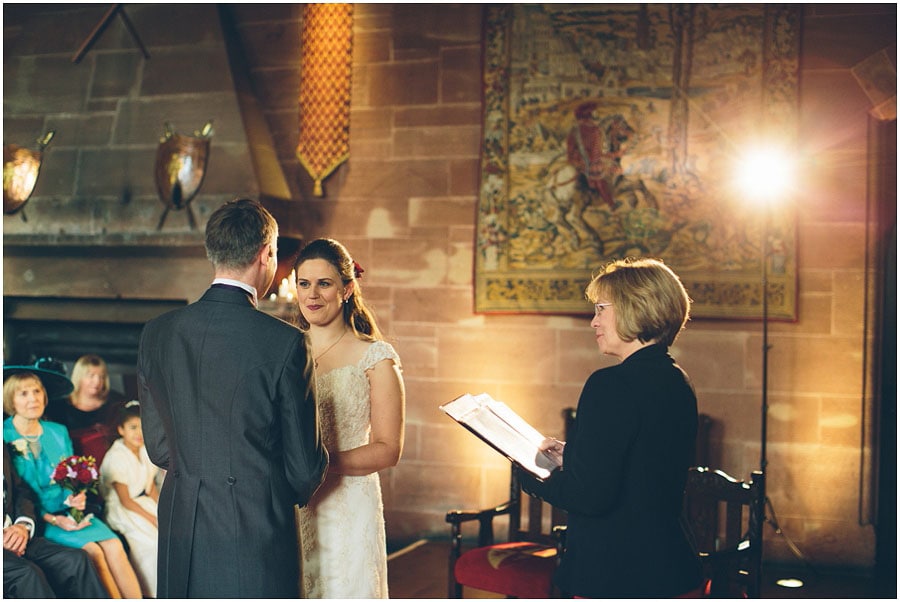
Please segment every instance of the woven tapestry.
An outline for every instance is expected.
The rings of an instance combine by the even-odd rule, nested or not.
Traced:
[[[761,317],[763,240],[766,236],[769,318],[796,319],[796,222],[790,197],[764,211],[733,186],[733,160],[750,140],[795,148],[798,124],[799,10],[789,5],[691,4],[511,4],[490,6],[485,13],[483,141],[476,246],[475,306],[478,312],[584,314],[593,310],[583,294],[588,281],[610,260],[640,256],[661,258],[680,275],[694,302],[692,312],[695,317],[754,318]]]
[[[301,38],[301,74],[299,100],[300,116],[299,138],[296,153],[301,164],[314,180],[314,195],[324,196],[322,181],[349,157],[349,133],[351,88],[353,4],[307,4],[303,7]]]

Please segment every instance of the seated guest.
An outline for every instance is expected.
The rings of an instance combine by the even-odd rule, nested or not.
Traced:
[[[38,526],[35,508],[36,497],[34,491],[22,479],[13,467],[10,457],[13,451],[4,445],[3,457],[4,511],[3,546],[3,598],[104,598],[108,597],[85,550],[60,545],[49,541],[36,533]]]
[[[47,419],[66,425],[76,454],[94,456],[99,467],[104,456],[117,437],[116,424],[119,409],[126,399],[120,394],[110,390],[110,381],[106,362],[100,356],[90,354],[81,356],[76,362],[72,371],[72,381],[74,389],[67,399],[52,401],[47,412]]]
[[[86,503],[86,493],[73,494],[50,478],[60,460],[73,455],[72,443],[64,426],[56,423],[42,420],[48,397],[44,382],[54,391],[65,385],[71,390],[71,382],[62,374],[29,366],[4,366],[3,402],[4,410],[9,416],[3,423],[3,438],[14,450],[12,462],[18,473],[37,495],[39,517],[43,519],[46,538],[54,543],[82,549],[90,556],[101,582],[112,597],[141,598],[141,592],[138,580],[121,541],[100,518],[87,515],[79,523],[71,516],[70,509],[84,510]]]
[[[110,526],[126,537],[130,557],[139,579],[145,596],[155,598],[157,579],[157,545],[158,539],[157,506],[159,495],[155,482],[159,470],[150,460],[143,442],[139,401],[133,400],[120,407],[117,431],[120,436],[108,451],[100,468],[101,488],[107,511],[106,518]]]
[[[74,389],[70,395],[59,398],[51,398],[46,412],[46,419],[66,426],[76,454],[94,457],[99,468],[108,449],[116,438],[116,423],[118,409],[124,401],[124,396],[110,390],[110,381],[106,362],[97,355],[89,354],[79,357],[72,370],[72,381]],[[105,514],[102,498],[92,492],[87,494],[87,509],[99,517]],[[45,367],[58,372],[66,372],[61,363],[50,361]]]

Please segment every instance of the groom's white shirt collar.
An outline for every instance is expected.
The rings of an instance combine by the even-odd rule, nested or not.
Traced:
[[[248,292],[251,296],[254,307],[258,306],[258,297],[256,288],[244,282],[226,278],[215,278],[212,284],[223,284],[238,287]]]

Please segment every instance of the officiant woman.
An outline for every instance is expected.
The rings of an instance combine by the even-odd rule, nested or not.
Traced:
[[[690,300],[678,276],[661,261],[649,259],[615,261],[589,283],[585,293],[596,309],[591,323],[600,353],[619,358],[620,364],[594,371],[585,383],[578,403],[574,433],[567,442],[545,441],[545,448],[562,455],[563,466],[543,482],[527,475],[522,489],[568,512],[566,550],[554,579],[560,589],[576,597],[605,598],[625,597],[636,598],[700,597],[701,581],[700,566],[679,524],[685,479],[694,456],[697,421],[697,399],[688,377],[667,352],[688,320]]]
[[[91,559],[104,586],[112,598],[141,598],[142,594],[136,574],[127,556],[122,542],[99,517],[95,517],[77,522],[69,515],[69,508],[84,509],[86,497],[84,492],[74,495],[50,479],[59,460],[73,455],[73,446],[65,425],[42,420],[49,396],[58,397],[72,392],[73,385],[63,374],[33,366],[4,366],[3,409],[9,416],[3,423],[3,439],[14,452],[12,460],[15,469],[38,496],[38,517],[44,520],[44,535],[48,540],[62,545],[84,549]]]

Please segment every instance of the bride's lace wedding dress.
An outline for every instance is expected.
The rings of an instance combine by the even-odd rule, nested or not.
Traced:
[[[301,595],[306,598],[388,598],[386,547],[382,497],[378,473],[362,476],[343,476],[330,473],[307,505],[298,511],[298,525],[301,555]],[[323,441],[329,452],[349,450],[368,443],[370,430],[370,389],[366,372],[383,359],[390,359],[400,366],[399,357],[391,345],[377,340],[369,346],[363,357],[357,364],[340,367],[317,377],[317,396]]]

